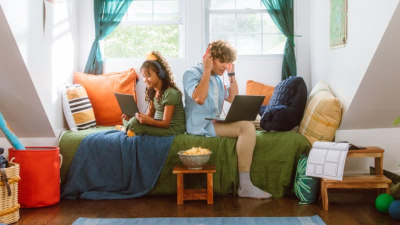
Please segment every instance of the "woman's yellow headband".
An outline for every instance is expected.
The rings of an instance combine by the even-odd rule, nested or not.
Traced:
[[[157,60],[157,57],[153,54],[151,53],[153,52],[150,52],[146,54],[146,61],[150,61],[151,62],[159,69],[159,73],[157,74],[159,78],[164,79],[165,79],[165,72]]]

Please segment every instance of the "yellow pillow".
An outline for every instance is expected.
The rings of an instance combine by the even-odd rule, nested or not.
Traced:
[[[85,89],[82,85],[78,84],[64,84],[64,88],[62,92],[62,96],[63,108],[64,115],[70,130],[73,131],[83,130],[96,127],[96,122],[95,117],[92,106]]]
[[[340,124],[342,114],[342,110],[341,105],[339,101],[332,93],[329,87],[325,81],[319,81],[312,90],[308,99],[304,115],[299,128],[298,132],[304,135],[309,141],[312,145],[316,141],[325,141],[329,142],[332,141],[338,128]]]
[[[248,80],[246,86],[246,95],[264,95],[265,97],[265,98],[262,105],[268,105],[269,102],[274,91],[275,87],[266,85],[252,80]]]
[[[132,94],[136,100],[136,82],[139,78],[134,68],[132,68],[126,71],[115,72],[99,75],[87,74],[78,72],[74,73],[74,84],[81,84],[85,88],[92,105],[97,125],[104,126],[122,125],[121,117],[122,113],[114,94],[115,92],[128,94]]]

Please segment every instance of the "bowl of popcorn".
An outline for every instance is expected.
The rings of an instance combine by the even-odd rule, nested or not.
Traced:
[[[199,147],[194,147],[188,150],[179,151],[178,154],[183,164],[189,168],[187,169],[202,169],[202,168],[209,160],[212,153],[209,149],[207,149]]]

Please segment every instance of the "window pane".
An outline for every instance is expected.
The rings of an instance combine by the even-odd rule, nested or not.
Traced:
[[[269,14],[265,13],[263,13],[263,32],[266,33],[281,33],[280,29],[276,26],[275,22],[273,21]]]
[[[261,1],[262,0],[236,0],[236,9],[265,9],[265,7]]]
[[[210,9],[214,10],[223,9],[235,9],[235,0],[209,0],[210,2],[210,6],[209,4]]]
[[[160,14],[158,13],[164,14],[162,13],[175,14],[179,14],[179,2],[177,1],[154,1],[154,10],[155,14]]]
[[[282,34],[264,34],[263,37],[263,54],[282,54],[283,52],[286,41],[286,37]]]
[[[111,58],[144,58],[147,52],[152,50],[156,50],[162,53],[164,57],[179,57],[179,37],[180,25],[137,25],[135,26],[131,25],[129,26],[119,26],[104,40],[105,51],[105,56]]]
[[[247,33],[256,32],[260,33],[261,29],[261,14],[257,13],[258,14],[238,14],[237,17],[237,29],[238,33]]]
[[[237,35],[237,44],[236,49],[237,47],[238,54],[261,54],[261,36],[260,34],[258,35]]]
[[[234,23],[235,25],[235,15],[233,14],[211,14],[210,17],[210,30],[211,34],[226,33],[233,33],[235,32],[235,28]]]
[[[155,15],[154,19],[157,20],[179,20],[180,18],[179,14],[180,8],[179,2],[177,1],[155,1],[154,4],[154,11]]]
[[[151,21],[152,19],[152,2],[150,1],[133,1],[127,11],[128,21]]]
[[[224,40],[228,42],[233,46],[236,46],[235,35],[221,34],[217,34],[219,35],[211,35],[210,40],[210,42],[218,40]]]

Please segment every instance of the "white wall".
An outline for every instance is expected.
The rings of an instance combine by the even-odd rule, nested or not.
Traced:
[[[377,95],[390,91],[379,85],[374,84],[372,78],[370,83],[365,83],[365,76],[385,33],[387,27],[390,22],[400,0],[374,1],[376,0],[354,0],[348,1],[348,35],[346,47],[332,50],[329,49],[329,27],[330,4],[328,0],[315,0],[311,2],[310,18],[311,64],[311,82],[313,87],[320,80],[327,80],[332,90],[342,103],[343,109],[343,118],[345,118],[350,106],[358,105],[359,99],[354,103],[354,97],[359,90],[366,87],[374,87],[373,89],[369,88],[368,91]],[[357,129],[358,125],[354,124],[350,125],[344,119],[336,135],[336,140],[346,140],[352,142],[357,145],[369,145],[380,146],[386,150],[384,161],[384,168],[393,171],[400,171],[399,165],[400,163],[399,145],[398,138],[400,134],[400,129],[396,128],[386,129],[377,129],[377,125],[371,126],[368,120],[358,121],[369,126],[370,129]],[[368,173],[368,165],[372,165],[372,159],[350,159],[351,163],[346,163],[345,171],[352,173]],[[379,101],[382,112],[391,108],[394,102],[384,98],[380,98],[376,99],[368,98],[367,104],[376,104],[371,101]],[[375,70],[382,71],[385,64],[375,64]],[[361,116],[361,113],[370,113],[366,111],[360,111],[358,115]],[[394,79],[387,79],[387,82],[394,82]],[[378,112],[377,117],[385,115]],[[376,76],[380,75],[376,73],[371,75]]]
[[[23,93],[23,97],[20,101],[9,104],[0,109],[5,111],[10,107],[18,107],[6,116],[6,120],[12,127],[17,136],[21,136],[20,141],[26,146],[52,146],[57,145],[59,135],[66,127],[62,111],[60,90],[61,84],[67,80],[71,79],[72,73],[77,67],[77,20],[75,0],[56,1],[54,5],[42,0],[28,0],[14,1],[0,0],[0,5],[3,10],[7,20],[2,22],[8,23],[18,47],[14,53],[16,57],[21,56],[24,61],[13,67],[17,69],[26,67],[25,73],[18,73],[21,69],[0,76],[1,80],[0,85],[3,91],[7,89],[6,94],[18,95],[21,91],[31,90]],[[6,148],[12,147],[1,133],[0,140],[0,146]],[[44,32],[44,1],[48,13],[46,19],[46,28]],[[13,44],[12,40],[6,41],[0,37],[1,41],[9,45]],[[39,106],[26,108],[35,101]],[[9,87],[13,85],[20,85],[11,90],[2,87]],[[6,102],[3,92],[0,102]],[[2,50],[4,54],[13,55]]]

